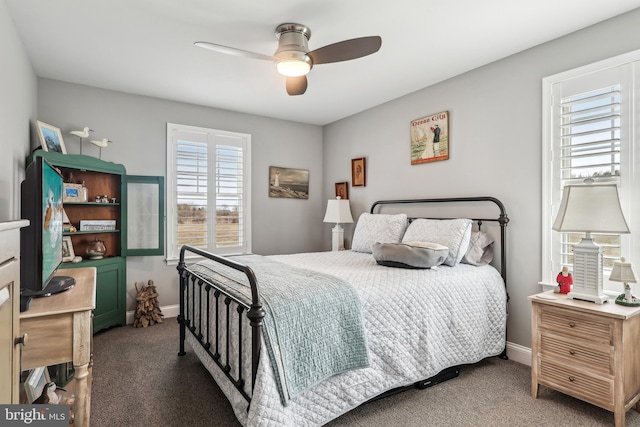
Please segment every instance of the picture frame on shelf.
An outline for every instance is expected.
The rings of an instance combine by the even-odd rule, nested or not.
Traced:
[[[362,186],[366,186],[366,162],[364,156],[359,158],[355,158],[351,160],[352,184],[353,187]]]
[[[63,154],[67,154],[66,148],[63,139],[60,129],[54,126],[48,124],[41,121],[37,121],[37,129],[42,149],[48,152],[57,152]]]
[[[348,199],[348,182],[337,182],[339,183],[335,183],[335,193],[336,197],[340,197],[340,198],[345,200]]]
[[[63,256],[63,262],[72,262],[75,257],[75,254],[72,241],[70,236],[63,236],[62,248]]]
[[[88,202],[85,196],[85,192],[81,184],[77,184],[63,183],[63,203],[72,202]]]

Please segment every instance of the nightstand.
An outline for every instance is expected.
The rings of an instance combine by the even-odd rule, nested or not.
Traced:
[[[613,412],[616,427],[625,426],[625,414],[634,404],[640,413],[640,308],[627,307],[608,302],[601,305],[569,298],[565,295],[545,292],[528,297],[532,303],[532,397],[537,398],[539,385],[543,385]]]

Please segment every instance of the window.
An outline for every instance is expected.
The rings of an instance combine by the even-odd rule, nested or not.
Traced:
[[[633,153],[640,144],[634,136],[633,128],[640,126],[640,118],[636,119],[634,112],[640,103],[635,101],[634,88],[640,81],[640,55],[639,51],[543,79],[543,178],[542,223],[543,235],[542,284],[555,285],[555,277],[564,265],[573,265],[572,245],[580,241],[584,233],[557,233],[551,228],[560,203],[564,186],[572,184],[581,184],[588,177],[599,183],[614,183],[618,186],[623,212],[632,232],[640,233],[640,219],[631,215],[640,205],[631,200],[631,195],[640,189],[640,182],[634,176]],[[620,294],[622,290],[620,283],[608,282],[613,262],[623,257],[640,267],[640,252],[629,235],[591,233],[595,242],[603,248],[603,276],[605,289]]]
[[[167,176],[167,246],[167,260],[178,260],[181,246],[187,244],[219,254],[250,253],[250,149],[251,135],[168,123],[167,128],[167,157],[168,161]]]

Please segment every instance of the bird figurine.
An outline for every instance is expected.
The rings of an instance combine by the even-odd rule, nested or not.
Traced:
[[[80,130],[72,131],[69,133],[80,138],[80,154],[82,154],[82,146],[83,138],[88,138],[90,132],[94,131],[88,127],[84,127],[83,130]]]
[[[55,382],[49,382],[44,386],[42,394],[32,403],[35,404],[58,404],[60,398],[58,394],[55,392],[57,388]]]
[[[112,141],[106,138],[101,139],[103,140],[94,140],[90,141],[91,143],[100,148],[99,155],[100,160],[101,158],[101,149],[108,146],[108,143],[112,143]]]

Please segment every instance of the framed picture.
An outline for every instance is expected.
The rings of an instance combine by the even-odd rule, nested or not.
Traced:
[[[82,184],[77,184],[63,183],[63,202],[86,202],[85,193]]]
[[[338,182],[340,183],[335,183],[335,193],[336,197],[340,197],[340,198],[345,200],[348,199],[348,182]]]
[[[42,148],[45,151],[51,151],[58,152],[63,154],[67,154],[66,148],[64,144],[61,132],[59,128],[53,126],[40,121],[37,121],[38,134],[39,136]]]
[[[63,236],[62,246],[63,258],[63,262],[72,262],[75,257],[74,249],[73,246],[72,241],[70,236]]]
[[[410,128],[410,141],[411,163],[412,165],[449,159],[449,138],[448,111],[444,111],[439,113],[423,117],[412,121]]]
[[[269,166],[269,182],[270,184],[269,197],[282,198],[309,199],[309,170]]]
[[[365,157],[360,158],[355,158],[351,160],[352,178],[352,186],[356,187],[357,186],[366,186],[366,172]]]

